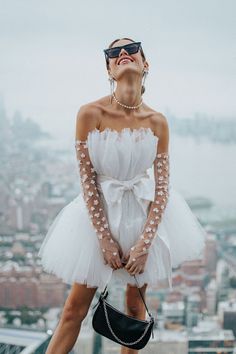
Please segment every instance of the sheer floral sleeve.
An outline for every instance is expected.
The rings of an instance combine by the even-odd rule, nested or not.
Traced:
[[[136,258],[142,255],[147,254],[154,238],[156,237],[156,233],[158,226],[160,223],[169,198],[169,153],[167,152],[157,153],[157,154],[153,164],[154,169],[155,185],[155,195],[154,200],[151,204],[148,215],[147,219],[140,237],[136,243],[131,249],[132,261],[135,262]]]
[[[169,196],[169,156],[168,152],[158,152],[153,164],[154,169],[155,183],[155,194],[154,201],[151,203],[147,219],[144,225],[141,235],[135,244],[130,250],[128,262],[126,268],[132,276],[136,271],[143,272],[148,253],[153,240],[157,236],[156,232],[159,225],[162,219],[163,214],[167,204]]]
[[[157,229],[162,219],[163,214],[167,204],[169,195],[169,156],[168,152],[161,152],[163,153],[158,153],[154,161],[154,165],[155,187],[155,196],[154,200],[151,204],[148,216],[142,233],[140,237],[139,244],[142,244],[144,252],[148,251],[152,241],[156,234]]]
[[[106,216],[104,210],[103,206],[97,186],[96,177],[96,172],[93,166],[90,158],[87,144],[87,140],[81,140],[75,139],[75,145],[76,153],[78,164],[80,177],[80,181],[84,200],[85,200],[91,223],[93,226],[98,238],[106,263],[110,263],[111,259],[116,259],[118,252],[117,242],[113,239]]]

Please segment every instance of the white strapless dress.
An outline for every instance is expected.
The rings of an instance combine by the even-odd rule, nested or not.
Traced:
[[[87,144],[90,158],[97,174],[97,183],[109,224],[113,236],[120,244],[124,253],[128,252],[140,235],[148,214],[148,207],[154,198],[154,192],[155,184],[153,170],[153,162],[156,155],[158,140],[150,128],[143,128],[135,129],[125,128],[120,132],[107,128],[101,133],[97,128],[89,132]],[[38,253],[43,268],[46,272],[54,274],[67,284],[80,283],[92,287],[104,288],[111,278],[125,284],[129,283],[135,285],[135,279],[124,268],[115,270],[104,264],[102,253],[96,233],[92,226],[82,194],[81,192],[59,212],[49,228]],[[206,237],[206,232],[182,196],[170,183],[169,188],[169,198],[160,223],[157,230],[157,236],[153,240],[146,263],[144,273],[136,275],[140,286],[146,283],[152,288],[167,287],[172,289],[172,268],[176,267],[185,261],[202,258]]]

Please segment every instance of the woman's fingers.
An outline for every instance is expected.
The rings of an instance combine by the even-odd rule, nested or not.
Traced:
[[[132,273],[138,266],[138,264],[137,263],[133,263],[129,269],[129,272]]]
[[[121,261],[119,256],[117,256],[110,259],[110,264],[113,269],[118,269],[122,267]]]
[[[131,273],[131,275],[139,274],[139,268],[137,265]]]
[[[113,269],[117,269],[117,266],[114,260],[111,261],[111,266]]]
[[[126,266],[126,269],[130,271],[132,271],[132,267],[135,266],[137,266],[136,258],[129,258],[129,260]]]
[[[143,265],[139,265],[136,263],[134,264],[133,264],[129,267],[128,272],[132,275],[136,274],[140,274],[143,273]]]
[[[130,269],[133,264],[131,261],[128,261],[128,262],[125,267],[129,272],[130,270]]]
[[[120,268],[122,266],[121,261],[119,257],[116,257],[115,262],[115,263],[117,266],[117,268]]]

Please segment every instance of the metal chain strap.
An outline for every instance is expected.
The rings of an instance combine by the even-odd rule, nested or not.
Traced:
[[[118,341],[122,344],[127,345],[133,345],[137,343],[142,340],[143,336],[144,337],[148,330],[152,322],[152,321],[149,322],[142,335],[136,341],[132,342],[125,342],[121,340],[121,339],[117,337],[112,328],[109,320],[105,303],[105,301],[102,301],[103,303],[104,310],[107,323],[108,326],[112,334],[117,340]]]

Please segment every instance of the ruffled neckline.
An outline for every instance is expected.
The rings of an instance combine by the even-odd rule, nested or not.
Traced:
[[[101,131],[97,128],[92,129],[94,130],[89,131],[88,135],[96,133],[100,135],[114,134],[120,137],[128,133],[133,136],[133,135],[137,136],[139,133],[150,134],[157,140],[160,139],[154,133],[151,128],[147,127],[134,128],[126,127],[123,128],[119,131],[115,129],[107,127],[105,129]]]

